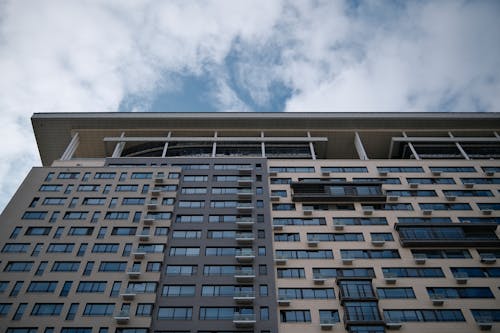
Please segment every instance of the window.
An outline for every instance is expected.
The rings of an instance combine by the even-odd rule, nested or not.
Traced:
[[[419,206],[421,210],[472,210],[472,209],[468,203],[456,203],[452,204],[446,203],[419,203]]]
[[[29,212],[25,212],[22,217],[22,219],[35,220],[41,220],[45,219],[46,215],[47,215],[47,211],[33,211]]]
[[[60,315],[63,305],[63,303],[35,303],[35,304],[31,312],[32,317],[33,316],[56,316]]]
[[[478,208],[481,210],[500,210],[500,204],[498,203],[477,203]]]
[[[500,184],[500,178],[460,178],[461,182],[464,184]]]
[[[43,275],[44,272],[47,266],[47,261],[41,261],[35,273],[35,276],[39,276]]]
[[[280,313],[280,321],[284,323],[288,323],[307,322],[311,322],[311,317],[310,310],[281,310]]]
[[[195,187],[183,187],[181,190],[181,194],[205,194],[207,193],[207,189],[203,187],[199,188]]]
[[[9,261],[5,267],[4,270],[6,272],[27,272],[31,271],[33,265],[33,261]]]
[[[57,281],[32,281],[28,287],[27,292],[36,293],[49,293],[54,292],[57,286]]]
[[[151,316],[152,314],[154,304],[148,303],[138,303],[137,305],[136,312],[136,316]]]
[[[115,262],[109,261],[105,261],[100,263],[99,270],[101,272],[124,272],[126,268],[126,262],[122,261]]]
[[[138,252],[153,253],[163,253],[165,249],[165,244],[139,244],[137,250]]]
[[[192,307],[160,307],[157,315],[159,320],[191,320],[192,318]],[[200,310],[201,312],[201,307]]]
[[[395,249],[387,250],[340,250],[342,258],[363,259],[379,259],[396,258],[400,258],[399,251]]]
[[[368,171],[366,167],[352,167],[346,166],[348,167],[321,167],[321,172],[341,173],[367,173]]]
[[[31,243],[8,243],[4,245],[1,252],[4,253],[26,253],[29,248],[30,244]]]
[[[199,256],[200,252],[200,248],[194,247],[172,247],[171,249],[170,247],[169,255],[172,256]]]
[[[339,280],[338,283],[340,291],[340,295],[341,299],[353,299],[361,300],[372,299],[376,297],[372,287],[372,282],[369,280]]]
[[[137,293],[154,293],[156,292],[157,284],[156,282],[129,282],[127,288],[128,289],[132,290]]]
[[[333,259],[333,254],[332,250],[276,250],[275,253],[277,257],[281,257],[289,259]]]
[[[87,184],[83,185],[79,185],[77,189],[77,192],[98,192],[100,187],[100,185],[94,185]]]
[[[187,175],[183,177],[183,181],[186,182],[205,182],[208,180],[208,176],[206,175]]]
[[[175,199],[173,198],[163,198],[161,204],[164,205],[173,205],[175,201]]]
[[[283,299],[334,299],[335,297],[334,289],[330,288],[279,288],[278,292],[278,296]]]
[[[341,268],[343,269],[337,268],[313,268],[313,276],[316,278],[328,278],[341,277],[364,278],[374,278],[375,276],[374,270],[371,268]]]
[[[444,277],[444,274],[441,268],[382,268],[383,273],[386,278],[391,276],[396,277],[408,277],[421,278],[440,277]]]
[[[69,308],[65,318],[65,320],[74,320],[75,317],[79,306],[79,303],[71,303],[70,308]],[[90,329],[88,329],[87,333],[91,333],[93,331]],[[66,329],[67,331],[65,332],[69,333],[72,332],[68,329]],[[66,330],[65,329],[64,327],[62,330],[61,328],[61,333]],[[78,333],[80,333],[79,331]]]
[[[273,221],[273,225],[326,225],[326,220],[323,218],[274,218]]]
[[[197,266],[195,265],[167,265],[166,271],[166,275],[169,276],[191,276],[196,275],[197,271]]]
[[[202,223],[203,221],[203,215],[177,215],[175,221],[177,223]]]
[[[56,185],[44,184],[40,186],[39,191],[42,192],[58,192],[62,190],[62,185]]]
[[[111,297],[118,297],[121,287],[122,284],[121,281],[114,281],[111,289],[110,296]]]
[[[64,205],[66,200],[66,198],[64,197],[48,197],[43,200],[42,205]]]
[[[78,172],[62,172],[58,174],[57,178],[60,179],[78,179],[80,173]]]
[[[443,194],[446,196],[467,197],[492,197],[493,193],[489,190],[443,190]]]
[[[385,172],[404,173],[419,173],[424,172],[424,171],[422,167],[377,167],[377,170],[380,172]]]
[[[199,320],[232,320],[235,314],[238,313],[242,315],[249,314],[253,315],[253,308],[223,307],[200,307],[200,311]]]
[[[461,259],[468,258],[472,258],[472,257],[469,251],[465,249],[445,249],[423,250],[417,250],[411,249],[413,256],[418,255],[425,255],[426,258],[433,259],[444,259],[448,258],[455,259],[459,258]]]
[[[425,224],[432,223],[452,223],[451,218],[447,217],[424,218],[417,217],[398,217],[398,222],[401,224],[405,224],[405,223],[409,224],[416,223],[427,223]]]
[[[114,303],[87,303],[84,309],[83,316],[109,316],[113,314],[114,308]]]
[[[0,293],[6,292],[5,291],[7,288],[9,284],[9,282],[7,281],[0,281]]]
[[[195,285],[164,285],[162,291],[162,296],[173,297],[190,296],[194,296],[195,294]],[[202,296],[204,296],[203,291],[202,292]]]
[[[308,233],[307,236],[307,240],[310,241],[364,241],[364,238],[362,233]]]
[[[157,220],[167,220],[171,218],[172,214],[171,212],[148,212],[146,216],[146,218],[151,218]]]
[[[260,320],[269,320],[269,307],[260,307]]]
[[[131,176],[131,179],[152,179],[152,173],[150,172],[133,172]]]
[[[94,253],[117,253],[118,251],[119,244],[117,243],[103,243],[99,244],[94,244],[92,251]]]
[[[315,172],[315,168],[311,166],[312,167],[271,167],[269,168],[269,172],[273,172],[290,173],[313,173]]]
[[[85,205],[104,205],[105,203],[106,198],[84,198],[82,204]]]
[[[74,243],[50,243],[47,249],[47,253],[70,253],[73,251],[74,247]]]
[[[127,220],[129,217],[129,212],[127,211],[112,211],[106,213],[105,218],[107,220]]]
[[[75,272],[79,270],[80,262],[78,261],[55,261],[53,265],[51,271],[54,272]]]
[[[19,293],[22,287],[24,282],[22,281],[17,281],[14,285],[9,295],[11,297],[16,297]]]
[[[144,205],[145,201],[145,198],[141,197],[136,197],[138,198],[123,198],[122,203],[122,205]]]
[[[61,297],[66,297],[69,293],[70,290],[72,286],[72,281],[67,281],[64,283],[59,295]]]
[[[372,218],[333,218],[333,224],[336,225],[386,225],[388,224],[386,218],[382,217],[376,217]]]
[[[305,278],[305,272],[303,268],[278,268],[277,270],[277,274],[278,278]]]
[[[20,303],[12,319],[13,320],[19,320],[21,319],[28,304],[29,303]]]
[[[300,241],[300,234],[298,233],[275,233],[274,236],[274,241],[277,242],[296,242]]]
[[[205,202],[203,201],[192,201],[180,200],[179,203],[179,208],[204,208],[205,206]]]
[[[471,312],[474,318],[477,322],[500,322],[500,310],[498,309],[471,309]]]
[[[412,298],[416,298],[415,294],[412,288],[410,287],[402,287],[400,288],[377,288],[377,293],[379,298],[382,299],[397,299]]]
[[[66,212],[63,218],[65,220],[84,220],[87,218],[88,212],[84,212],[72,211],[74,212],[69,211],[71,212]]]
[[[272,210],[275,211],[289,211],[296,210],[295,205],[296,204],[272,204]]]
[[[22,228],[23,227],[15,227],[11,234],[9,238],[12,239],[16,239],[20,232]]]
[[[114,179],[116,175],[116,173],[114,172],[96,172],[94,176],[94,179]]]
[[[190,231],[182,230],[175,230],[177,231],[173,231],[172,236],[173,239],[200,239],[201,237],[201,231],[197,230]]]
[[[115,192],[137,192],[138,190],[138,185],[117,185],[115,189]]]
[[[85,236],[92,235],[94,228],[92,227],[71,227],[68,233],[68,235],[73,236]]]
[[[455,182],[453,178],[406,178],[408,184],[455,184]]]
[[[386,193],[387,196],[411,197],[436,197],[437,195],[435,191],[433,190],[387,190]]]
[[[430,167],[431,172],[476,172],[475,168],[473,167]]]
[[[10,311],[12,304],[13,303],[0,303],[0,318],[3,317],[7,316]]]
[[[500,277],[500,268],[498,267],[485,268],[481,267],[451,267],[450,269],[454,277],[462,277],[462,276],[474,278]]]
[[[370,233],[370,238],[371,236],[372,241],[394,241],[394,239],[392,233]]]
[[[155,235],[160,236],[164,236],[168,235],[169,229],[168,227],[156,227],[155,230]]]
[[[346,321],[362,321],[360,322],[378,321],[382,320],[379,313],[377,302],[370,302],[372,301],[365,302],[349,301],[344,302],[344,308],[346,319]]]
[[[160,272],[161,270],[162,262],[147,262],[146,269],[147,272]]]
[[[406,310],[395,310],[385,309],[384,312],[384,316],[387,321],[398,322],[448,322],[465,321],[465,319],[461,311],[461,310]]]
[[[430,298],[434,297],[439,296],[447,298],[495,298],[489,287],[471,287],[465,288],[443,287],[427,287],[427,291]]]
[[[103,281],[80,281],[76,291],[78,293],[102,293],[105,291],[107,282]]]
[[[137,228],[135,227],[113,227],[111,234],[111,235],[126,236],[131,235],[135,235],[137,231]]]

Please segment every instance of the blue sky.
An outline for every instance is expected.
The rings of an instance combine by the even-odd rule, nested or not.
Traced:
[[[331,112],[342,111],[499,112],[500,105],[500,0],[441,0],[437,1],[341,0],[191,0],[0,0],[0,110],[4,126],[0,134],[0,210],[33,165],[40,164],[29,120],[33,112],[91,112],[196,111]]]

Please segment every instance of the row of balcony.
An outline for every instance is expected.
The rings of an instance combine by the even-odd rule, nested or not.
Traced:
[[[247,314],[235,313],[232,319],[234,325],[238,328],[249,328],[254,326],[256,322],[256,314]],[[130,320],[130,311],[119,311],[114,317],[117,324],[128,324]]]

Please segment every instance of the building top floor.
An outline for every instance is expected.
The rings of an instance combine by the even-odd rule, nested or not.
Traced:
[[[253,157],[311,159],[498,159],[500,155],[500,113],[220,113],[37,113],[33,115],[32,122],[43,165],[50,165],[57,160],[86,159],[100,159],[112,157]]]

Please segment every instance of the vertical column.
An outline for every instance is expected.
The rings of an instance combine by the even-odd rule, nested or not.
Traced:
[[[120,157],[122,152],[125,145],[125,142],[118,142],[116,145],[112,155],[113,159],[114,158]],[[120,137],[123,138],[125,137],[125,132],[122,132]]]
[[[469,156],[467,154],[458,141],[456,141],[455,144],[457,148],[465,159],[468,160],[470,160]],[[454,138],[453,134],[450,132],[448,132],[448,135],[451,137],[449,138]]]
[[[266,157],[265,144],[262,140],[261,145],[261,155],[264,159]],[[265,132],[261,131],[261,137],[264,138],[264,133]]]
[[[421,160],[421,159],[418,154],[414,148],[412,143],[408,141],[409,142],[407,142],[410,149],[415,157],[416,160]],[[403,136],[403,137],[407,138],[408,137],[406,133],[407,132],[402,132]]]
[[[66,149],[62,155],[61,158],[61,160],[70,160],[73,156],[79,144],[79,134],[77,131],[72,137],[72,138]]]
[[[169,143],[169,141],[166,141],[163,149],[162,156],[162,157],[166,157],[167,152]],[[171,131],[169,131],[167,135],[167,138],[170,138],[171,136]]]
[[[313,160],[316,160],[316,156],[313,143],[311,142],[309,142],[309,146],[311,155]],[[310,139],[311,135],[310,132],[308,130],[307,135]]]
[[[217,145],[216,138],[218,137],[218,133],[216,130],[214,133],[214,140],[212,150],[212,157],[215,157],[216,155]]]
[[[359,132],[355,132],[355,136],[354,141],[355,147],[357,151],[358,155],[361,160],[369,160],[369,159],[364,148],[362,141],[358,133]]]

